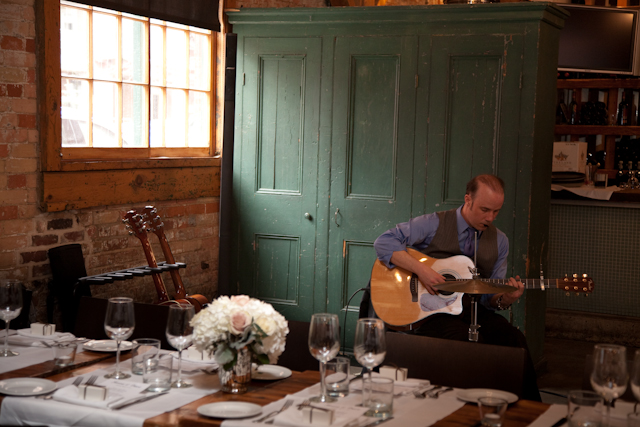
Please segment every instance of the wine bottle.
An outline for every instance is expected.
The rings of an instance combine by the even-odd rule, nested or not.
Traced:
[[[569,113],[570,115],[569,120],[569,124],[575,125],[579,123],[578,109],[578,105],[576,99],[576,92],[575,89],[572,93],[572,100],[570,104],[569,105]]]
[[[622,99],[618,106],[617,119],[617,125],[628,125],[629,111],[629,106],[626,100],[626,96],[624,90],[622,93]]]
[[[562,94],[563,91],[561,91],[558,97],[558,102],[556,112],[556,124],[564,124],[568,123],[568,110],[567,106],[564,101]]]
[[[616,175],[616,185],[620,187],[621,188],[626,188],[626,184],[627,180],[626,174],[624,170],[623,162],[621,159],[618,163],[618,171]]]

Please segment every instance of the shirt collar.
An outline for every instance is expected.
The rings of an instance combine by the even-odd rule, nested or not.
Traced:
[[[456,209],[457,225],[457,229],[458,235],[460,235],[466,231],[470,226],[465,220],[461,214],[461,210],[464,205],[463,205]],[[478,237],[479,239],[483,231],[478,231]]]

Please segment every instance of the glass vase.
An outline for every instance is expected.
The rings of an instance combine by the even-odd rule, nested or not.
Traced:
[[[236,364],[230,369],[226,371],[221,365],[218,372],[222,392],[236,394],[241,394],[247,392],[247,387],[251,379],[251,353],[247,347],[244,347],[238,351]]]

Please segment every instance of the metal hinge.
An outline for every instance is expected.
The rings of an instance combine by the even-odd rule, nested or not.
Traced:
[[[415,76],[415,88],[417,89],[419,85],[419,76],[417,73]]]
[[[245,73],[243,73],[243,82],[242,84],[244,87],[245,83]]]

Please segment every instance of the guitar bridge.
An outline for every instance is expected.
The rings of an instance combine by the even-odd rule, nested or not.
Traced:
[[[414,302],[418,302],[418,278],[416,274],[412,274],[410,281],[410,290],[412,298],[411,301]]]

